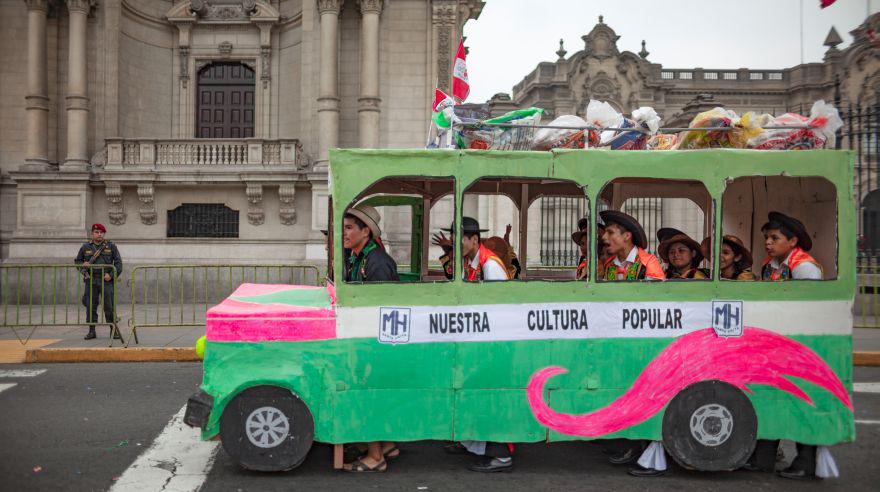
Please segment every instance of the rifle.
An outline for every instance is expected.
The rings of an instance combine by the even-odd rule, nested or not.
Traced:
[[[106,240],[99,244],[94,253],[88,261],[86,262],[90,264],[90,267],[82,269],[81,272],[84,281],[89,282],[91,275],[91,266],[96,259],[100,256],[102,250],[106,244]]]

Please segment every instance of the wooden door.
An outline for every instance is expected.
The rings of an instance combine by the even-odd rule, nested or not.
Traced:
[[[198,73],[198,121],[196,134],[198,138],[246,138],[254,136],[254,110],[255,74],[253,70],[245,65],[235,62],[224,62],[208,65]]]

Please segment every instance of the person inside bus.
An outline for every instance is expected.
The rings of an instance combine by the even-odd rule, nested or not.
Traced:
[[[463,258],[463,280],[474,282],[487,281],[509,281],[509,273],[501,259],[480,240],[480,235],[488,229],[480,229],[478,221],[465,215],[462,219],[461,234],[461,251]],[[479,472],[500,472],[513,470],[513,444],[481,441],[464,441],[445,446],[444,450],[451,454],[462,454],[469,453],[477,455],[478,459],[468,466],[469,470]],[[451,273],[452,252],[451,247],[455,232],[453,224],[448,230],[452,239],[447,239],[444,234],[434,235],[434,244],[443,247],[445,253],[441,258],[445,271]]]
[[[571,234],[571,239],[579,248],[580,255],[576,269],[576,280],[586,280],[588,277],[589,253],[589,218],[583,217],[577,221],[578,230]]]
[[[797,219],[779,212],[773,211],[768,214],[768,222],[762,226],[767,256],[763,263],[760,280],[767,281],[812,280],[823,280],[822,266],[807,252],[812,248],[812,240],[803,223]],[[789,467],[778,472],[781,477],[794,479],[809,479],[815,477],[817,454],[817,446],[797,443],[797,455]],[[823,453],[824,459],[832,459],[829,453]]]
[[[658,251],[659,255],[668,265],[665,273],[667,279],[706,279],[710,277],[710,271],[698,267],[703,260],[704,256],[701,250],[700,244],[685,234],[681,233],[666,238],[659,246]]]
[[[606,228],[603,223],[597,223],[597,236],[596,240],[597,260],[596,270],[597,274],[597,278],[602,278],[605,263],[611,255],[610,254],[607,246],[605,243],[603,238]]]
[[[647,243],[647,237],[643,229],[636,219],[623,212],[611,210],[600,211],[600,216],[605,225],[605,230],[602,237],[609,255],[604,264],[603,279],[607,281],[628,280],[664,280],[665,275],[657,258],[646,251]]]
[[[350,252],[344,264],[344,281],[349,282],[371,282],[398,281],[397,266],[394,260],[386,252],[381,240],[381,231],[379,227],[380,216],[373,207],[362,205],[347,210],[343,218],[343,247]],[[394,442],[371,442],[366,444],[366,452],[350,463],[345,464],[343,469],[350,472],[383,472],[387,470],[387,460],[398,457],[400,452]],[[356,453],[364,450],[355,448]]]
[[[726,280],[749,281],[756,281],[756,276],[751,270],[753,258],[749,250],[745,246],[741,239],[736,236],[730,235],[724,235],[721,248],[720,257],[720,278]]]

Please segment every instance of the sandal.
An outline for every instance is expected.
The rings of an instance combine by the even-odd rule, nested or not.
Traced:
[[[348,444],[344,445],[343,455],[344,463],[349,463],[354,461],[364,456],[367,451],[367,447],[360,443],[355,443],[353,444]]]
[[[387,463],[384,459],[378,463],[373,467],[369,466],[360,459],[358,459],[353,462],[344,466],[343,470],[347,472],[364,472],[366,473],[383,472],[387,471]]]
[[[383,450],[383,455],[386,460],[392,461],[400,457],[401,452],[397,445],[393,444],[388,450]]]

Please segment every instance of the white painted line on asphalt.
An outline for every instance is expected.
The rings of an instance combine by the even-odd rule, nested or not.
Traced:
[[[880,425],[880,420],[855,420],[855,423],[859,424],[870,425]]]
[[[0,385],[0,393],[17,385],[17,383],[3,383],[1,384]]]
[[[20,370],[0,370],[0,378],[9,378],[30,377],[34,377],[42,374],[46,372],[46,369],[22,369]]]
[[[880,383],[876,382],[870,382],[866,383],[853,383],[853,391],[857,393],[880,393]]]
[[[183,423],[185,406],[178,411],[152,444],[121,476],[109,491],[151,491],[172,490],[177,492],[198,491],[203,485],[212,466],[219,445],[219,441],[200,441],[200,429],[192,428]]]

